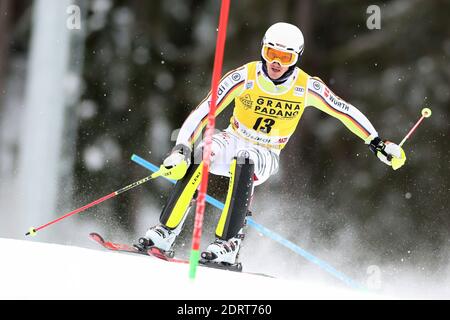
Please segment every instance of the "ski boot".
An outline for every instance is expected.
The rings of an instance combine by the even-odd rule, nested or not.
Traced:
[[[152,248],[156,248],[159,251],[166,256],[171,258],[174,256],[174,252],[171,248],[175,240],[179,233],[178,229],[171,230],[164,226],[160,224],[151,228],[146,232],[145,236],[138,239],[138,244],[134,244],[134,247],[140,251],[144,252]]]
[[[170,258],[174,258],[174,251],[171,249],[178,235],[179,235],[183,228],[184,223],[192,207],[192,201],[191,204],[187,209],[182,220],[175,229],[171,229],[162,224],[160,224],[150,228],[146,233],[145,236],[138,239],[138,244],[132,245],[137,249],[142,252],[146,252],[150,249],[159,251],[162,254]]]
[[[201,253],[201,258],[200,263],[213,267],[235,271],[242,271],[242,265],[237,259],[242,241],[244,237],[244,234],[238,234],[237,236],[227,241],[225,240],[217,239],[207,247],[206,251]]]

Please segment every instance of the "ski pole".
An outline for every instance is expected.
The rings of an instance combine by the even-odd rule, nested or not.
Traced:
[[[424,119],[430,117],[432,113],[430,109],[428,108],[423,108],[421,112],[422,116],[410,130],[400,143],[399,145],[401,148],[406,141],[412,134],[414,132]],[[390,156],[388,158],[391,162],[392,167],[395,171],[396,170],[402,166],[405,162],[406,161],[406,157],[405,153],[402,148],[401,151],[401,158],[398,158]]]
[[[432,112],[429,108],[423,108],[421,112],[422,116],[421,117],[411,129],[408,133],[400,143],[399,146],[401,147],[417,128],[425,118],[429,118],[431,116]]]
[[[144,178],[129,185],[109,194],[94,201],[84,206],[70,212],[60,217],[41,226],[36,228],[32,227],[29,230],[25,235],[28,236],[28,235],[35,236],[37,232],[51,225],[71,216],[86,210],[109,199],[114,197],[120,194],[130,190],[148,181],[156,178],[165,174],[161,169],[151,175]]]

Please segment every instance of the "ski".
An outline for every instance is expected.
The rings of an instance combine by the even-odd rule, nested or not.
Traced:
[[[189,264],[189,260],[180,259],[169,256],[162,251],[157,248],[153,247],[145,252],[139,250],[133,246],[126,244],[111,242],[104,239],[100,234],[96,233],[90,233],[89,236],[93,241],[99,244],[108,250],[117,251],[140,254],[153,257],[169,262],[180,263],[185,264]],[[230,265],[221,263],[215,263],[207,260],[201,259],[198,264],[201,266],[218,269],[237,272],[242,272],[242,264],[240,263],[234,265]]]
[[[166,261],[178,263],[189,263],[188,261],[174,258],[170,257],[165,254],[160,250],[156,248],[152,248],[147,251],[141,251],[133,246],[126,244],[118,243],[107,241],[98,233],[90,233],[89,236],[93,241],[99,244],[105,248],[112,251],[117,251],[133,253],[149,256],[152,256]]]

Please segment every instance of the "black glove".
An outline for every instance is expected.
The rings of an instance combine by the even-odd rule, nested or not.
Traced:
[[[402,148],[398,145],[392,142],[385,140],[381,140],[378,136],[371,141],[369,145],[369,149],[383,162],[388,165],[393,167],[395,171],[404,164],[406,160],[406,156]],[[392,163],[393,158],[396,158],[395,164]]]

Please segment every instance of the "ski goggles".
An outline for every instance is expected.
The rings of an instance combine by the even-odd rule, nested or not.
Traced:
[[[283,51],[276,49],[268,45],[263,45],[262,50],[262,55],[265,60],[270,63],[274,62],[275,61],[279,62],[282,66],[286,66],[287,67],[292,65],[296,63],[298,57],[297,53],[293,52]]]

